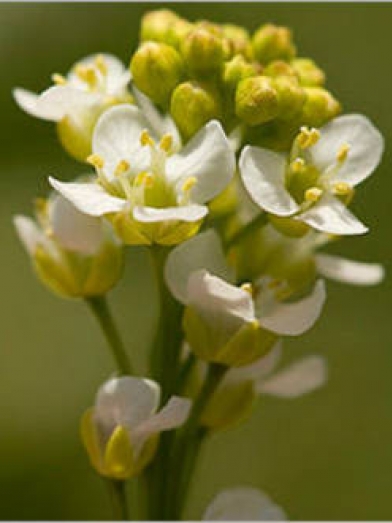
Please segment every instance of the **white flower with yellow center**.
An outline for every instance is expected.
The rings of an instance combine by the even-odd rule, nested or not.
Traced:
[[[267,494],[258,489],[251,487],[233,487],[221,491],[211,502],[204,513],[203,520],[212,521],[218,520],[221,521],[284,521],[288,518],[282,508],[275,504]]]
[[[145,111],[130,105],[119,105],[108,110],[100,117],[93,135],[93,155],[87,160],[95,166],[97,173],[97,183],[88,186],[75,183],[64,183],[51,179],[52,186],[73,203],[80,211],[92,216],[108,215],[124,242],[130,244],[145,244],[158,243],[168,245],[178,243],[197,232],[201,222],[208,212],[208,208],[205,204],[221,192],[231,180],[235,169],[235,158],[221,125],[216,121],[210,122],[179,151],[178,137],[169,132],[160,137],[161,129],[170,128],[168,119],[162,126],[152,121],[150,113],[146,119]]]
[[[55,85],[50,87],[38,95],[24,89],[18,88],[14,89],[14,97],[19,106],[29,114],[40,119],[52,121],[57,123],[60,138],[65,148],[78,159],[83,161],[91,151],[91,138],[94,126],[99,115],[106,109],[115,104],[127,102],[132,100],[127,88],[130,78],[130,73],[116,57],[108,54],[98,54],[84,58],[74,66],[66,77],[59,74],[51,75]]]
[[[370,176],[379,163],[383,152],[383,137],[365,116],[353,114],[336,118],[319,130],[303,128],[295,140],[291,151],[288,156],[257,147],[249,146],[245,147],[240,157],[240,169],[243,182],[250,196],[257,205],[270,214],[282,218],[291,218],[304,223],[317,230],[337,235],[352,235],[365,233],[367,229],[347,208],[356,186]]]
[[[172,396],[164,407],[159,411],[161,392],[159,384],[148,379],[126,376],[109,380],[100,387],[96,397],[95,406],[87,411],[82,420],[82,438],[92,464],[100,474],[116,479],[125,479],[136,475],[150,462],[154,455],[160,432],[173,429],[183,424],[187,419],[191,406],[190,400],[176,396]]]

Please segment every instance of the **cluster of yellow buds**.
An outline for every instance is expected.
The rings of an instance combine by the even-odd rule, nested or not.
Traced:
[[[240,125],[244,130],[243,136],[246,142],[281,150],[287,149],[299,127],[305,125],[317,127],[325,124],[340,112],[341,105],[324,86],[325,74],[311,59],[299,57],[289,28],[267,24],[263,25],[251,35],[245,28],[230,24],[220,25],[205,21],[190,22],[167,10],[157,10],[144,15],[141,26],[141,43],[132,58],[130,67],[135,85],[163,109],[170,112],[185,140],[189,140],[209,119],[218,119],[228,133]]]

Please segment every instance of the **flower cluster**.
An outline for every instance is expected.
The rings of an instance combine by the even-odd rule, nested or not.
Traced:
[[[41,281],[60,296],[84,299],[98,320],[115,359],[118,373],[99,388],[94,406],[82,418],[81,435],[93,468],[113,484],[122,518],[126,516],[122,489],[126,480],[145,476],[149,496],[148,519],[179,519],[200,447],[209,434],[246,421],[261,394],[292,399],[321,387],[327,379],[327,366],[323,356],[310,355],[278,371],[283,338],[301,335],[312,328],[321,315],[326,298],[325,278],[358,285],[373,285],[383,280],[383,268],[377,264],[349,260],[318,251],[343,237],[364,234],[368,229],[349,209],[358,185],[373,173],[382,158],[383,138],[370,121],[360,114],[340,115],[341,106],[324,87],[325,73],[309,58],[299,57],[289,28],[264,24],[252,35],[240,26],[186,21],[167,9],[147,13],[141,22],[141,43],[131,57],[129,70],[112,55],[100,54],[81,59],[66,76],[53,74],[54,85],[38,95],[19,88],[14,91],[15,100],[29,115],[55,122],[61,143],[74,158],[84,163],[85,174],[70,182],[48,177],[53,193],[35,203],[36,219],[15,216],[15,227]],[[121,280],[124,247],[144,246],[152,257],[160,299],[160,315],[146,377],[135,370],[109,309],[105,294]],[[285,514],[267,495],[252,488],[238,487],[219,493],[204,513],[204,519],[285,519]]]

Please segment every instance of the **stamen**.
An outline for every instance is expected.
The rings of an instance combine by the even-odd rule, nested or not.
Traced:
[[[243,290],[252,296],[253,296],[253,287],[251,283],[245,283],[241,285],[241,289]]]
[[[320,137],[320,133],[316,128],[309,129],[308,127],[302,126],[296,140],[298,145],[301,149],[305,149],[310,147],[316,144]]]
[[[94,61],[95,65],[99,71],[100,71],[103,76],[106,76],[108,71],[107,63],[106,62],[104,56],[100,54],[96,56]]]
[[[341,146],[337,153],[336,158],[339,163],[344,163],[347,158],[348,154],[350,150],[350,145],[346,143],[342,145]]]
[[[97,169],[102,169],[104,165],[104,160],[100,155],[96,154],[92,154],[86,158],[86,162],[93,166]]]
[[[305,165],[305,160],[299,157],[298,157],[290,165],[292,172],[297,174],[301,172],[303,169]]]
[[[151,146],[151,147],[155,145],[155,143],[154,141],[147,130],[143,130],[140,136],[140,142],[142,146]]]
[[[333,185],[333,193],[339,196],[346,196],[352,193],[352,188],[348,183],[344,182],[337,182],[337,183]]]
[[[151,173],[144,171],[139,173],[136,177],[134,182],[136,186],[140,186],[144,185],[146,187],[152,187],[154,183],[154,177]]]
[[[51,77],[52,81],[57,85],[65,85],[67,82],[66,78],[60,74],[58,73],[54,73]]]
[[[182,186],[182,190],[184,193],[188,193],[197,183],[197,178],[193,176],[188,178],[184,181],[184,182]]]
[[[117,165],[114,174],[116,176],[120,176],[126,173],[130,170],[130,165],[127,161],[123,159]]]
[[[310,132],[310,135],[308,147],[315,145],[319,140],[320,138],[320,133],[318,129],[312,128]]]
[[[305,191],[305,200],[312,203],[316,203],[321,197],[323,193],[322,189],[321,189],[317,187],[313,187]]]
[[[96,72],[92,66],[87,66],[80,64],[78,64],[75,68],[75,74],[83,81],[88,84],[91,88],[95,87],[97,80]]]
[[[159,145],[160,145],[160,148],[167,153],[170,153],[172,149],[173,141],[173,137],[169,134],[165,134],[162,138]]]

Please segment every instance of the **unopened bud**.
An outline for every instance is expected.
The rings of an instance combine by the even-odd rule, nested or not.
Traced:
[[[219,118],[221,114],[221,105],[218,93],[209,86],[195,82],[186,82],[179,85],[172,94],[170,112],[181,133],[186,140],[192,136],[204,125],[210,120],[215,118]]]
[[[294,44],[292,41],[292,35],[290,30],[285,27],[279,27],[271,24],[267,24],[258,29],[253,36],[252,41],[253,49],[257,60],[264,64],[266,64],[274,60],[290,60],[296,55],[296,49]]]
[[[280,118],[286,121],[291,120],[300,114],[301,111],[306,99],[306,94],[304,89],[299,84],[295,78],[286,76],[282,76],[274,79],[274,85],[279,97],[279,118]]]
[[[223,64],[224,56],[224,51],[222,38],[216,35],[204,28],[197,28],[188,34],[181,46],[181,50],[187,66],[193,74],[203,76],[208,75],[219,70]]]
[[[311,87],[322,86],[325,82],[325,75],[323,71],[317,66],[313,60],[306,58],[296,58],[291,62],[291,66],[295,71],[298,75],[300,82],[303,86]]]
[[[246,123],[251,126],[258,125],[269,121],[275,118],[279,112],[279,107],[278,94],[273,85],[272,79],[264,76],[257,76],[242,80],[237,87],[235,104],[235,108],[237,116]]]
[[[223,37],[228,40],[230,49],[230,55],[232,56],[240,54],[250,59],[251,54],[251,50],[250,37],[248,31],[241,27],[236,25],[231,24],[227,24],[222,26]]]
[[[183,73],[183,62],[181,57],[177,51],[172,47],[164,43],[146,42],[140,46],[133,56],[131,63],[131,70],[135,84],[138,88],[156,103],[163,105],[167,103],[173,90],[181,80]]]
[[[329,91],[319,87],[305,87],[306,96],[306,100],[302,109],[301,121],[305,125],[316,127],[320,127],[336,116],[341,112],[341,105],[333,96]]]
[[[244,79],[250,77],[255,76],[257,73],[256,67],[252,64],[246,61],[242,55],[237,55],[229,61],[225,63],[223,74],[223,81],[225,86],[231,91],[235,90],[239,82]]]
[[[162,8],[161,10],[157,10],[146,13],[142,18],[140,36],[142,41],[154,41],[167,43],[167,37],[170,27],[180,18],[173,12]]]
[[[286,62],[282,60],[274,60],[267,65],[263,70],[263,74],[275,78],[283,76],[288,77],[292,77],[298,80],[298,75],[292,66]]]

